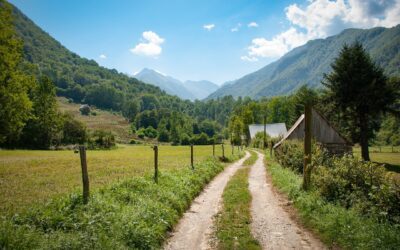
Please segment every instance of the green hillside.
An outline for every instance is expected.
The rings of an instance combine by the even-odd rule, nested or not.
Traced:
[[[154,86],[142,82],[119,72],[114,69],[108,69],[100,66],[93,60],[85,59],[70,51],[35,24],[15,7],[13,8],[14,20],[17,33],[23,41],[24,45],[24,55],[25,59],[34,65],[37,71],[50,77],[57,87],[57,95],[73,99],[76,102],[83,102],[96,105],[97,107],[116,110],[122,110],[126,102],[131,99],[147,93],[156,95],[160,97],[170,98],[165,92]]]
[[[364,30],[360,29],[348,29],[335,36],[324,39],[313,40],[304,45],[294,49],[278,60],[253,73],[247,75],[233,82],[232,84],[224,86],[209,96],[208,99],[229,95],[236,97],[241,96],[249,96],[255,98],[266,96],[286,95],[294,91],[304,84],[314,87],[320,87],[323,74],[330,71],[330,65],[344,44],[350,44],[356,41],[360,41],[376,63],[383,67],[388,75],[399,75],[400,61],[400,24],[392,28],[376,28]]]

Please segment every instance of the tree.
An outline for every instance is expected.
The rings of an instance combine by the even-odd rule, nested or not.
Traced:
[[[73,115],[67,113],[62,116],[63,122],[63,134],[62,143],[65,144],[74,144],[78,143],[83,144],[85,141],[87,136],[86,129],[85,125],[81,122],[75,119],[74,119]]]
[[[23,130],[22,141],[22,145],[27,147],[45,149],[49,148],[53,141],[62,130],[62,120],[59,112],[58,111],[57,102],[55,96],[55,86],[47,76],[43,76],[35,88],[32,92],[32,98],[33,104],[32,117],[28,120],[26,125]]]
[[[0,0],[0,129],[0,144],[11,146],[17,141],[26,122],[29,118],[32,105],[28,95],[29,90],[34,84],[34,78],[30,76],[25,75],[19,68],[22,62],[22,42],[16,38],[16,34],[14,29],[12,15],[11,7],[5,0]]]
[[[396,100],[395,91],[383,73],[383,70],[374,63],[359,42],[356,42],[350,46],[345,45],[341,50],[338,56],[332,64],[332,72],[324,75],[323,83],[328,89],[327,97],[337,110],[343,113],[343,118],[348,120],[350,125],[346,128],[354,141],[360,143],[362,151],[362,158],[367,161],[370,160],[368,148],[369,141],[379,126],[377,121],[382,113],[387,111],[393,104]]]

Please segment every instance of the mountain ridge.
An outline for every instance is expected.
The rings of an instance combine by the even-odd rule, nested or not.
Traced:
[[[146,83],[156,86],[165,91],[169,94],[178,96],[183,99],[195,100],[196,99],[200,100],[206,98],[210,94],[218,89],[218,85],[209,81],[204,80],[196,81],[188,80],[183,82],[170,76],[164,74],[154,69],[144,68],[133,76],[137,79]]]
[[[337,56],[344,43],[350,44],[355,41],[360,41],[376,63],[385,69],[385,73],[390,76],[395,75],[399,75],[400,61],[400,25],[390,28],[386,28],[378,27],[370,29],[346,29],[337,35],[328,37],[324,39],[317,39],[309,41],[306,44],[293,49],[277,60],[252,73],[246,75],[236,80],[235,79],[232,84],[224,85],[205,99],[213,99],[227,95],[231,95],[236,98],[240,96],[249,96],[253,98],[269,97],[279,95],[286,95],[291,93],[301,86],[306,84],[311,87],[316,88],[320,87],[323,74],[330,71],[330,65]]]

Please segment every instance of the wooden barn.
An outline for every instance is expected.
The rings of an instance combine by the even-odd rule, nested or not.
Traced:
[[[327,119],[314,109],[312,109],[312,121],[311,132],[314,140],[328,150],[331,154],[341,154],[353,151],[352,150],[352,143],[342,136],[339,133],[328,121]],[[302,114],[295,123],[278,143],[274,145],[274,149],[278,148],[285,140],[295,139],[300,140],[304,140],[304,122],[305,116],[306,115]]]

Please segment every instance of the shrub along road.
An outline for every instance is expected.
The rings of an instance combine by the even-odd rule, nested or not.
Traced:
[[[325,248],[323,244],[308,232],[301,228],[291,219],[289,214],[283,209],[282,205],[284,205],[278,194],[274,193],[270,183],[267,183],[266,172],[263,161],[265,156],[257,152],[258,158],[256,162],[251,168],[249,179],[249,186],[252,197],[251,211],[252,217],[252,231],[255,237],[264,249],[323,249]]]

